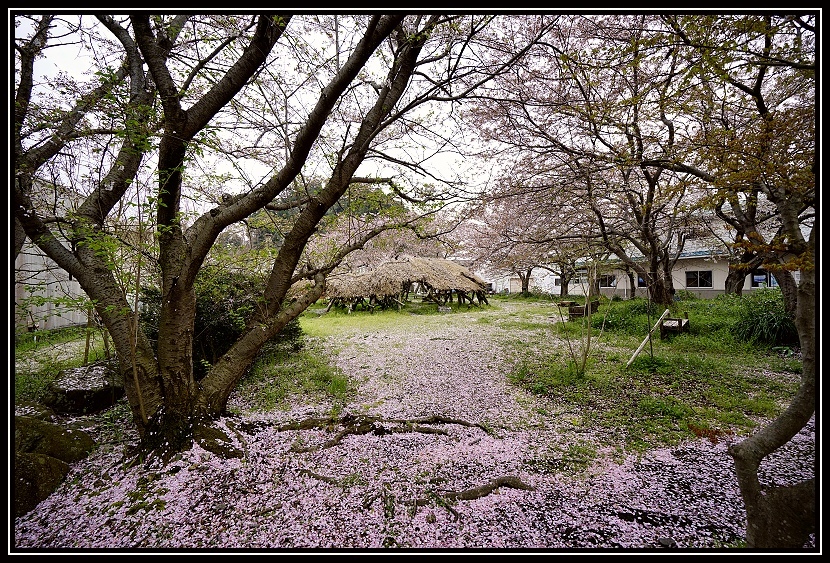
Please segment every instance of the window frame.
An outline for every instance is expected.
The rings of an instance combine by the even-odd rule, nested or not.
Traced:
[[[685,270],[685,284],[686,288],[701,289],[714,289],[713,270]],[[702,274],[708,274],[708,285],[702,285],[701,280]],[[690,285],[690,277],[694,277],[695,281],[695,285]]]

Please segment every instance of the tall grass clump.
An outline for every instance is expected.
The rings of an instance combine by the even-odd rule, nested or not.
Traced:
[[[623,301],[612,300],[608,303],[605,311],[591,316],[592,327],[598,329],[603,328],[607,331],[612,331],[639,334],[647,326],[655,321],[662,311],[658,311],[658,306],[645,298],[638,297]]]
[[[271,341],[265,345],[246,376],[242,379],[235,393],[253,411],[267,412],[272,410],[287,408],[296,401],[325,399],[330,402],[332,415],[338,415],[353,391],[348,378],[340,369],[329,363],[324,352],[311,344],[298,349],[289,343],[276,341]]]
[[[789,345],[798,343],[798,335],[793,319],[786,310],[781,290],[777,288],[763,288],[754,291],[750,294],[742,297],[737,319],[732,326],[732,332],[736,338],[755,344],[772,346],[779,345]]]

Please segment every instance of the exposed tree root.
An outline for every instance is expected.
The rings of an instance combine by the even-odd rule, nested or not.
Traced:
[[[332,417],[322,418],[308,418],[300,421],[279,425],[265,422],[243,423],[239,425],[245,432],[252,432],[264,426],[275,426],[278,431],[321,429],[332,431],[338,426],[343,426],[332,438],[319,445],[306,447],[293,446],[290,451],[299,452],[309,452],[336,446],[347,436],[372,433],[378,435],[412,432],[447,435],[447,431],[424,425],[451,424],[479,428],[491,435],[496,435],[490,428],[463,420],[436,415],[409,419],[386,419],[378,417],[346,415],[338,419]],[[526,484],[514,476],[501,476],[483,485],[462,491],[430,492],[430,497],[417,499],[405,503],[416,507],[437,504],[450,512],[457,522],[460,514],[451,506],[458,501],[474,500],[490,494],[500,487],[508,487],[526,490],[535,490],[532,486]],[[300,472],[332,485],[339,486],[341,481],[333,477],[322,475],[303,468]],[[371,496],[364,501],[364,507],[368,508],[377,497]]]
[[[347,415],[337,419],[331,417],[325,418],[310,418],[300,421],[276,426],[277,431],[321,429],[332,431],[338,426],[342,426],[342,430],[338,431],[335,436],[320,445],[305,447],[294,446],[291,450],[297,452],[309,452],[336,446],[346,437],[350,435],[359,435],[371,433],[378,435],[415,432],[429,434],[448,434],[445,430],[430,427],[425,425],[446,424],[455,424],[470,427],[477,427],[492,435],[492,430],[482,425],[462,420],[437,415],[410,419],[386,419],[378,417]],[[271,424],[259,422],[260,423],[244,423],[240,425],[246,431],[253,431],[265,424]]]
[[[489,495],[500,487],[508,487],[525,490],[536,490],[531,486],[526,484],[515,476],[500,476],[483,485],[457,492],[451,491],[440,493],[431,490],[429,497],[417,499],[404,503],[418,507],[436,504],[451,512],[456,522],[460,516],[452,505],[459,501],[474,500]],[[341,481],[333,477],[319,474],[307,469],[301,469],[299,472],[332,485],[341,486]],[[363,505],[367,510],[377,497],[377,495],[368,496]]]
[[[484,485],[459,492],[453,492],[445,493],[443,496],[449,500],[474,500],[485,496],[492,493],[496,489],[500,487],[507,487],[525,490],[535,490],[535,488],[522,482],[518,477],[512,476],[503,476],[495,479]]]
[[[459,419],[451,418],[438,415],[431,416],[414,419],[391,419],[387,422],[396,423],[409,423],[432,424],[453,424],[471,427],[477,427],[489,434],[497,437],[492,429],[480,424],[472,423]]]
[[[313,472],[307,469],[300,469],[299,473],[308,475],[316,479],[321,480],[327,483],[334,485],[339,485],[340,481],[336,478],[323,475]]]
[[[453,491],[445,492],[440,494],[433,492],[431,498],[421,498],[411,502],[416,506],[424,506],[435,503],[447,509],[454,516],[454,520],[458,521],[459,515],[452,507],[452,504],[460,500],[474,500],[488,495],[492,493],[500,487],[508,487],[526,490],[535,490],[535,488],[526,484],[517,477],[513,476],[501,476],[483,485],[458,492]]]

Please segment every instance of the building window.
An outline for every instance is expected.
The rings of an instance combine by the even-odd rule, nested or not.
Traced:
[[[713,288],[712,271],[686,271],[686,288]]]
[[[611,288],[616,287],[616,283],[617,283],[615,275],[600,275],[599,278],[599,286],[603,288]]]
[[[751,278],[751,287],[757,288],[758,287],[764,287],[768,286],[768,274],[763,271],[753,271]]]
[[[638,276],[637,279],[637,286],[643,288],[647,287],[647,283],[643,277],[642,276]]]
[[[753,270],[751,277],[751,287],[755,288],[768,287],[777,287],[778,285],[777,281],[774,275],[764,270]]]
[[[559,277],[554,277],[553,282],[554,287],[561,287],[561,278]]]

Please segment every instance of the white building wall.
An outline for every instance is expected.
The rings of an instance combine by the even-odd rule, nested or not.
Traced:
[[[62,298],[77,298],[85,295],[76,279],[70,280],[67,272],[61,269],[50,259],[45,256],[34,246],[27,243],[15,261],[15,330],[28,330],[36,326],[42,331],[76,325],[85,325],[87,321],[87,311],[54,302],[52,300]],[[33,297],[45,298],[45,303],[37,304],[27,300]]]
[[[727,259],[708,256],[682,258],[678,261],[672,274],[675,291],[685,290],[691,292],[699,297],[710,298],[723,294],[729,266]],[[614,287],[600,287],[600,293],[607,297],[619,296],[624,299],[632,298],[632,286],[630,280],[624,269],[614,268],[599,273],[599,275],[615,275]],[[546,270],[538,269],[531,278],[530,289],[559,297],[561,289],[559,276]],[[521,291],[520,277],[514,275],[478,273],[481,277],[492,284],[494,293],[516,293]],[[712,275],[712,288],[687,287],[686,271],[710,271]],[[583,296],[588,292],[588,277],[572,278],[568,287],[568,295]],[[747,276],[744,286],[744,292],[752,291],[752,276]],[[637,286],[633,294],[637,296],[647,296],[646,288]],[[800,273],[794,272],[797,283]],[[636,274],[633,282],[637,284]],[[776,285],[773,278],[771,285]]]
[[[556,285],[557,276],[546,270],[539,270],[539,273],[535,276],[533,278],[530,285],[531,291],[536,291],[548,294],[559,295],[560,287]]]

